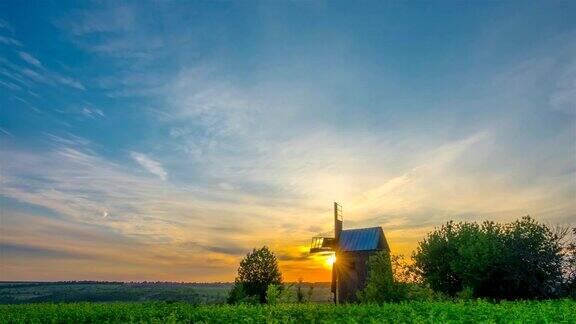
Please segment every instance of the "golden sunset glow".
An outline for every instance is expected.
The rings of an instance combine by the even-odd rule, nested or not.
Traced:
[[[330,255],[326,260],[325,262],[328,267],[331,268],[336,261],[336,256],[334,255]]]
[[[392,253],[409,257],[429,231],[451,220],[508,222],[528,214],[545,224],[573,224],[576,213],[575,128],[576,87],[575,32],[568,28],[567,12],[542,14],[552,25],[546,28],[522,22],[541,15],[536,5],[526,7],[525,17],[513,10],[514,19],[421,19],[422,11],[403,9],[395,16],[385,1],[374,1],[345,11],[350,20],[324,2],[269,1],[254,7],[250,1],[161,1],[159,14],[143,1],[101,1],[61,2],[62,9],[51,9],[52,3],[32,6],[26,1],[0,1],[0,281],[104,280],[135,281],[234,281],[240,260],[255,248],[269,247],[277,257],[284,281],[330,281],[335,255],[328,253],[309,254],[312,237],[334,237],[334,201],[342,205],[344,230],[381,226]],[[490,10],[511,10],[490,5],[484,10],[469,10],[487,17],[506,17]],[[459,20],[471,23],[468,28],[453,28]],[[442,17],[454,13],[439,6]],[[521,50],[513,50],[515,42],[522,42]]]

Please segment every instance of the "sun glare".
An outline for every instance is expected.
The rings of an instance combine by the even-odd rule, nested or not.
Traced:
[[[331,266],[335,263],[336,259],[336,256],[333,254],[331,255],[327,258],[325,262],[328,267],[333,267]]]

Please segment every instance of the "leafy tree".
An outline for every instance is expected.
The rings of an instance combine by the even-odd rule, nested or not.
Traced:
[[[564,268],[565,270],[566,284],[568,291],[573,299],[576,299],[576,226],[572,229],[572,233],[571,240],[567,244],[565,250],[565,255],[566,265]]]
[[[235,284],[232,289],[229,293],[227,301],[229,304],[233,304],[240,303],[246,301],[247,296],[245,291],[243,287],[243,285],[236,283]]]
[[[458,254],[457,246],[454,239],[459,231],[459,226],[451,221],[429,234],[427,238],[420,242],[417,251],[413,257],[418,274],[422,277],[425,283],[429,284],[434,291],[439,291],[451,295],[455,294],[462,289],[462,280],[457,276],[450,263],[456,261]]]
[[[414,268],[413,264],[408,262],[403,255],[390,255],[391,260],[394,280],[397,282],[402,282],[406,283],[415,284],[421,283],[422,279]]]
[[[420,243],[413,257],[415,266],[424,283],[429,284],[432,289],[452,296],[490,297],[498,299],[541,298],[553,297],[558,294],[562,278],[561,264],[562,258],[562,250],[558,237],[546,226],[537,222],[530,217],[526,216],[512,223],[503,225],[492,222],[476,223],[459,223],[449,222],[431,233]]]
[[[562,249],[562,272],[563,276],[562,291],[564,295],[569,296],[576,300],[576,227],[571,228],[567,227],[557,226],[554,230],[555,235],[556,235],[561,243]]]
[[[394,272],[392,266],[392,261],[389,252],[385,251],[381,251],[369,257],[368,262],[368,275],[366,287],[358,293],[358,298],[360,302],[373,303],[396,302],[406,299],[407,293],[407,287],[405,283],[399,283],[394,280]]]
[[[506,226],[504,242],[504,270],[501,276],[494,277],[492,281],[500,283],[498,285],[484,288],[489,296],[511,299],[548,298],[557,296],[562,280],[562,248],[558,239],[553,233],[549,227],[538,223],[533,219],[527,216]]]
[[[254,249],[243,258],[238,269],[238,274],[235,280],[235,285],[229,297],[229,302],[234,303],[242,301],[237,297],[242,297],[242,292],[247,296],[257,296],[261,304],[266,302],[266,291],[270,285],[279,285],[281,290],[282,279],[276,256],[270,251],[268,247],[264,246],[258,250]]]

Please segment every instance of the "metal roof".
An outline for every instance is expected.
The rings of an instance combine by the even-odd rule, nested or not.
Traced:
[[[339,247],[341,251],[356,251],[375,250],[379,249],[380,240],[381,238],[386,245],[383,231],[382,231],[381,227],[373,227],[371,228],[351,229],[342,231],[339,240]]]

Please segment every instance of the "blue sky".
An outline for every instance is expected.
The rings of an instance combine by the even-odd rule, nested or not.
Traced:
[[[576,219],[576,8],[570,1],[447,2],[319,1],[302,2],[204,1],[121,2],[5,1],[0,3],[0,68],[1,256],[0,280],[56,280],[79,279],[135,280],[232,280],[239,258],[253,247],[268,244],[279,254],[286,279],[329,279],[329,273],[320,261],[304,254],[310,236],[331,230],[330,209],[334,200],[343,204],[346,227],[383,225],[394,252],[408,254],[428,230],[451,219],[509,221],[527,214],[547,223],[569,224]]]

